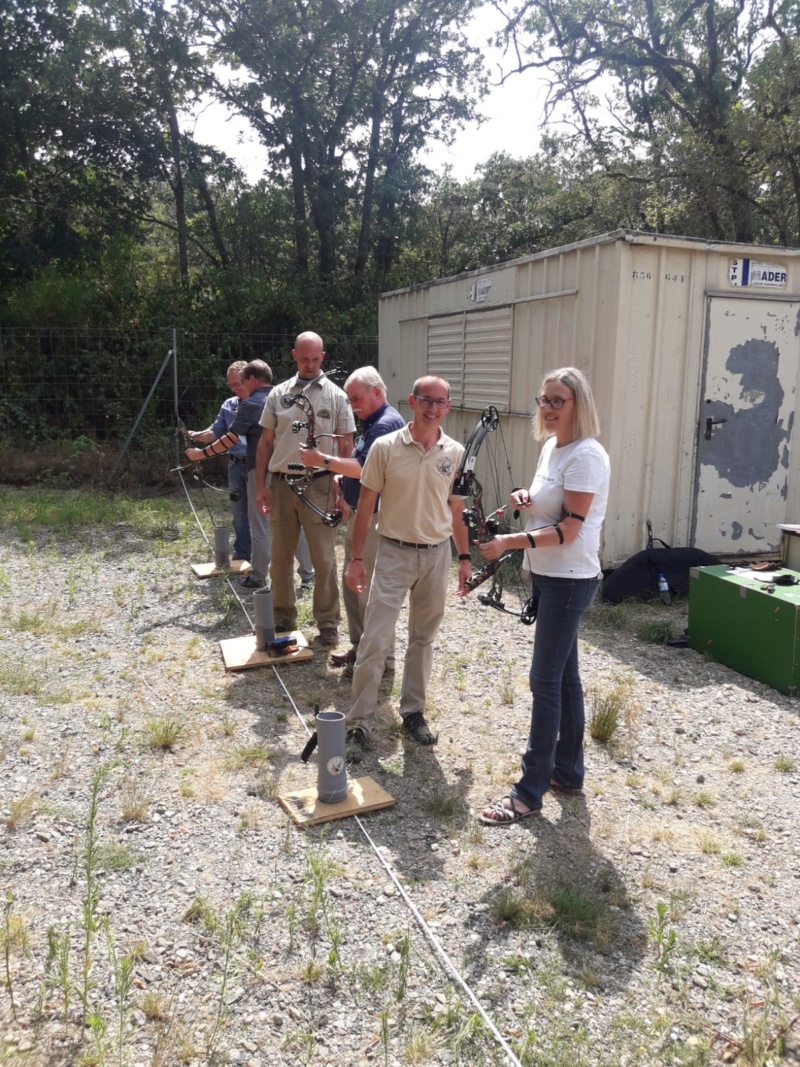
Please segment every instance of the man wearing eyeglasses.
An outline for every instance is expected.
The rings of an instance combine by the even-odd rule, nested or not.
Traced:
[[[451,495],[453,483],[464,447],[444,433],[440,425],[451,407],[449,383],[436,375],[418,379],[408,400],[414,416],[411,423],[374,441],[361,474],[361,490],[353,528],[351,556],[344,577],[349,588],[359,595],[368,588],[363,556],[376,501],[380,495],[378,522],[379,544],[353,676],[352,705],[346,717],[349,761],[357,763],[363,758],[364,744],[373,726],[384,665],[404,599],[409,594],[408,646],[405,659],[399,709],[405,735],[425,747],[439,740],[424,718],[426,691],[432,667],[433,646],[445,609],[451,559],[450,542],[451,536],[459,554],[458,596],[466,595],[465,583],[471,575],[467,528],[462,519],[465,498]]]

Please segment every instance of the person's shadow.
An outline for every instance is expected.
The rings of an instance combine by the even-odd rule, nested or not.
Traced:
[[[487,833],[518,833],[521,841],[511,867],[501,870],[496,882],[471,911],[470,926],[479,936],[471,937],[465,958],[465,973],[471,981],[478,981],[490,958],[507,949],[510,971],[520,976],[522,972],[533,973],[545,966],[548,948],[555,946],[561,955],[567,971],[573,971],[588,987],[617,988],[625,984],[640,962],[647,945],[647,932],[632,906],[624,880],[611,859],[603,854],[592,841],[590,812],[584,797],[568,797],[548,792],[543,817],[532,817],[511,828],[487,828]]]

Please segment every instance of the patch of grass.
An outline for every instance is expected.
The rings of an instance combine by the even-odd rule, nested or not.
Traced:
[[[97,868],[108,871],[128,870],[136,866],[141,861],[130,847],[116,842],[113,842],[97,846],[96,855]]]
[[[785,755],[781,755],[776,760],[774,765],[776,770],[782,773],[792,773],[796,768],[796,760],[793,758]]]
[[[590,708],[589,732],[592,738],[600,743],[606,743],[610,741],[622,723],[630,730],[637,711],[637,706],[632,698],[633,680],[629,678],[624,678],[611,688],[606,690],[590,689],[588,693]]]
[[[603,901],[571,888],[565,887],[548,894],[548,900],[553,912],[553,925],[569,936],[577,940],[588,940],[594,937],[602,920],[606,918],[607,909]]]
[[[693,800],[696,806],[702,809],[710,808],[716,805],[716,798],[709,790],[700,790],[694,795]]]
[[[727,851],[721,854],[720,859],[721,863],[725,866],[732,867],[739,867],[744,865],[744,859],[740,854],[734,851]]]
[[[226,758],[225,765],[228,770],[239,770],[250,767],[254,769],[270,759],[273,754],[269,747],[262,743],[257,743],[252,745],[238,747]]]
[[[701,850],[704,854],[713,855],[719,854],[721,850],[720,844],[716,837],[711,833],[703,832],[698,835],[698,844]]]
[[[156,1021],[163,1022],[169,1017],[169,1010],[167,1001],[163,994],[153,991],[148,991],[141,1000],[140,1007],[142,1012],[147,1020],[152,1022]]]
[[[324,973],[324,969],[320,963],[312,958],[307,961],[301,971],[301,978],[303,982],[310,985],[315,984],[320,981]]]
[[[41,636],[53,631],[53,621],[54,607],[37,606],[31,609],[24,609],[9,616],[6,623],[9,629],[20,632],[30,633]]]
[[[648,643],[657,644],[666,644],[672,635],[671,628],[671,622],[667,620],[656,620],[642,623],[637,630],[637,634],[640,639]]]
[[[630,614],[626,603],[613,604],[600,602],[599,597],[587,614],[588,621],[601,629],[619,630],[625,628]]]
[[[436,1053],[437,1043],[435,1036],[431,1031],[416,1024],[412,1023],[409,1027],[403,1054],[403,1062],[414,1067],[424,1067],[433,1061]]]
[[[40,696],[44,690],[40,672],[34,670],[23,664],[6,662],[0,665],[0,687],[13,695],[18,695]]]
[[[729,766],[729,770],[733,773],[743,773],[745,769],[745,764],[743,760],[739,758],[735,758],[730,761]]]
[[[768,835],[763,823],[757,817],[748,815],[740,820],[737,827],[738,833],[757,843],[763,843],[767,841]]]
[[[464,817],[466,813],[466,806],[464,800],[456,790],[436,787],[423,799],[422,805],[425,811],[434,818],[441,821],[450,821],[456,818]]]
[[[182,513],[180,500],[167,498],[151,498],[138,500],[119,494],[105,493],[94,490],[71,490],[28,487],[23,492],[0,486],[0,525],[30,530],[51,528],[71,534],[85,527],[100,528],[122,524],[141,536],[151,538],[155,537],[174,538],[180,536],[185,517]]]
[[[9,813],[6,819],[6,825],[9,830],[16,830],[26,825],[35,814],[39,798],[37,791],[32,791],[12,801],[9,806]]]
[[[147,810],[150,805],[150,799],[135,778],[129,778],[122,787],[122,818],[127,822],[140,822],[147,817]]]
[[[171,714],[169,714],[161,718],[152,719],[146,724],[144,733],[148,747],[154,750],[172,751],[178,745],[185,735],[185,726]]]

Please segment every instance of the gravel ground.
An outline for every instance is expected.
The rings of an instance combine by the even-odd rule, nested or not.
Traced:
[[[301,831],[284,815],[275,794],[315,784],[315,767],[297,761],[305,736],[313,705],[346,710],[350,688],[318,648],[311,664],[225,675],[217,642],[247,632],[246,617],[224,581],[195,581],[188,563],[211,558],[184,504],[175,503],[172,516],[112,525],[95,534],[6,527],[0,548],[0,809],[0,888],[6,901],[0,973],[0,1062],[19,1064],[492,1064],[513,1063],[502,1041],[523,1065],[645,1065],[800,1062],[798,703],[687,650],[646,643],[640,626],[670,619],[676,634],[685,626],[685,608],[596,608],[583,633],[582,664],[591,706],[619,705],[622,722],[609,745],[588,739],[585,798],[546,797],[543,816],[506,829],[478,825],[473,813],[513,782],[529,718],[527,674],[533,631],[506,617],[452,597],[436,651],[429,715],[441,735],[435,750],[405,746],[397,728],[396,693],[387,688],[374,743],[358,773],[372,776],[397,799],[396,808],[363,816],[365,834],[354,819]],[[487,1015],[483,1018],[431,945],[439,943]]]

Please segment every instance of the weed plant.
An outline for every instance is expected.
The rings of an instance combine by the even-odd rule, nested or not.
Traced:
[[[151,719],[145,726],[145,737],[149,748],[153,750],[173,751],[185,735],[185,726],[170,713],[162,718]]]
[[[22,917],[13,913],[14,903],[14,897],[11,890],[7,889],[3,909],[3,923],[1,932],[0,947],[2,951],[4,970],[4,983],[8,993],[12,1015],[16,1019],[16,1007],[14,998],[11,963],[11,955],[20,955],[28,959],[31,958],[29,939],[26,924]]]
[[[439,821],[449,822],[466,816],[466,804],[457,791],[450,789],[435,787],[423,799],[423,808],[431,817]]]
[[[590,689],[588,693],[591,710],[589,725],[589,731],[592,738],[601,743],[608,743],[614,736],[622,722],[630,730],[637,711],[632,696],[633,683],[631,678],[624,678],[609,690]]]
[[[28,824],[35,814],[39,798],[38,792],[30,792],[11,802],[6,820],[7,829],[14,831]]]
[[[641,640],[651,644],[666,644],[672,636],[672,625],[670,621],[666,620],[655,620],[642,623],[637,630],[637,634]]]
[[[656,914],[648,919],[649,934],[656,956],[656,966],[663,971],[668,970],[670,958],[677,946],[677,936],[674,929],[670,928],[669,907],[665,902],[659,901],[656,906]]]

